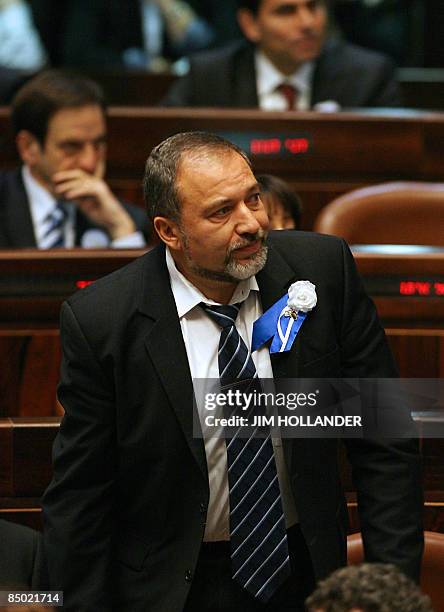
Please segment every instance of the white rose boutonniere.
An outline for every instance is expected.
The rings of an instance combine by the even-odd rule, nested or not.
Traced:
[[[317,297],[314,283],[313,285],[309,280],[301,280],[292,284],[288,290],[288,300],[287,304],[289,309],[293,311],[306,313],[312,310],[317,305]]]

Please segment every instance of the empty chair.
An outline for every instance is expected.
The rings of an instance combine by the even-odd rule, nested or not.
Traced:
[[[358,189],[345,194],[329,203],[320,213],[315,222],[314,231],[341,236],[350,244],[400,244],[444,246],[444,183],[408,182],[389,182]]]

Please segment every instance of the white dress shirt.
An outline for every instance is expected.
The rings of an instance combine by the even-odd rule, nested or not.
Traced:
[[[173,294],[175,301],[193,382],[197,380],[219,380],[218,355],[218,348],[221,329],[199,306],[200,302],[211,304],[217,304],[206,297],[177,270],[173,259],[167,247],[166,260]],[[210,496],[204,540],[209,541],[229,540],[229,497],[226,446],[224,438],[212,436],[204,439],[209,479]],[[229,303],[243,302],[236,323],[236,328],[248,347],[251,347],[253,322],[262,315],[258,284],[254,276],[249,279],[239,282]],[[282,442],[280,438],[273,440],[274,450],[284,512],[287,528],[297,521],[295,506],[289,483],[283,452]],[[268,348],[262,347],[253,353],[252,356],[259,378],[273,378],[271,363]],[[203,405],[197,400],[197,408],[203,431],[204,419],[208,413]],[[195,387],[196,397],[201,391]]]
[[[25,164],[22,168],[22,175],[25,191],[28,199],[37,247],[41,248],[42,240],[48,228],[48,216],[57,205],[57,200],[52,194],[35,180],[28,168]],[[143,234],[139,231],[112,241],[104,230],[97,228],[86,231],[82,237],[82,246],[92,248],[143,248],[146,244]],[[76,212],[75,204],[65,201],[64,206],[67,212],[67,217],[63,227],[65,247],[70,248],[75,247],[75,234]]]
[[[284,82],[293,86],[297,91],[297,102],[296,106],[297,110],[309,110],[311,103],[312,86],[311,86],[314,67],[314,62],[307,62],[301,65],[299,69],[291,75],[288,76],[283,74],[277,69],[263,52],[257,50],[255,54],[256,82],[258,96],[259,108],[263,110],[287,110],[287,101],[284,95],[275,89]]]

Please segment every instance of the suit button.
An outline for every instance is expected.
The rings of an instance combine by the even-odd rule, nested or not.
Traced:
[[[201,514],[205,514],[207,511],[207,507],[205,503],[200,503],[200,512]]]
[[[193,577],[191,570],[187,570],[185,573],[185,579],[187,582],[191,582]]]

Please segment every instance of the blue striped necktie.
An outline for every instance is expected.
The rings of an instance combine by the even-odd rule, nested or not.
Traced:
[[[65,223],[68,213],[63,201],[58,201],[53,209],[45,218],[44,232],[40,242],[40,248],[47,249],[65,247],[65,239],[64,235]]]
[[[230,502],[230,535],[233,578],[255,598],[265,603],[290,574],[290,568],[286,530],[278,479],[270,431],[265,438],[257,438],[254,431],[250,437],[241,437],[239,428],[227,442],[227,453]],[[223,388],[248,380],[259,383],[256,370],[251,354],[236,328],[235,323],[241,304],[215,306],[201,303],[202,308],[222,329],[219,343],[218,356],[220,379]]]

